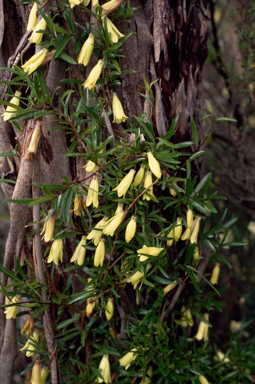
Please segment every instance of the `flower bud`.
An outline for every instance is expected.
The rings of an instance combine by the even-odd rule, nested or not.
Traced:
[[[80,195],[75,195],[74,204],[74,208],[75,209],[71,210],[72,213],[73,211],[76,216],[79,216],[83,208],[83,197]]]
[[[150,368],[147,370],[145,378],[141,380],[140,384],[150,384],[151,382],[151,378],[150,378],[152,375],[153,370],[152,367],[148,367]]]
[[[226,355],[220,350],[217,351],[217,356],[215,356],[213,357],[214,361],[224,361],[222,362],[226,363],[230,362],[230,359],[224,356]]]
[[[199,249],[196,245],[195,250],[193,256],[193,260],[195,261],[200,257],[199,250]]]
[[[207,380],[203,375],[201,375],[198,377],[200,384],[210,384]]]
[[[152,175],[151,171],[147,171],[146,174],[144,181],[144,188],[148,188],[152,183]],[[145,200],[150,201],[151,199],[149,195],[147,194],[153,195],[151,196],[155,196],[153,194],[153,186],[152,186],[146,191],[147,192],[143,194],[143,200]]]
[[[30,384],[40,384],[41,382],[41,369],[40,365],[39,360],[35,360],[32,370],[32,372]]]
[[[187,227],[190,228],[192,227],[193,221],[193,212],[188,206],[186,217],[187,223]]]
[[[167,241],[167,246],[172,246],[174,238],[174,231],[173,229],[168,233],[167,238],[171,239]]]
[[[125,122],[128,117],[125,114],[121,103],[115,92],[113,92],[112,104],[113,114],[114,120],[113,118],[113,123],[117,123],[118,124],[122,122]]]
[[[132,217],[128,224],[126,228],[125,237],[126,242],[129,243],[133,238],[135,236],[137,224],[136,223],[136,216],[132,216]]]
[[[177,281],[176,281],[172,283],[167,285],[163,290],[164,291],[164,295],[165,295],[174,289],[177,285]]]
[[[176,190],[173,188],[169,188],[169,190],[170,194],[174,197],[177,195]],[[176,183],[172,183],[172,185],[177,186],[177,184]]]
[[[35,2],[33,2],[33,6],[32,7],[29,15],[27,27],[27,31],[34,30],[37,24],[37,16],[38,4]]]
[[[83,86],[84,87],[90,89],[88,90],[93,90],[95,85],[101,74],[104,62],[101,58],[96,65],[91,71],[86,81],[82,84]]]
[[[211,278],[210,281],[213,285],[218,284],[218,280],[220,272],[220,263],[217,263],[214,268],[212,272]]]
[[[179,323],[181,323],[179,324],[184,327],[191,326],[191,328],[194,324],[193,318],[191,312],[189,308],[187,310],[183,305],[181,309],[182,315],[182,316]]]
[[[122,4],[124,0],[112,0],[102,5],[103,10],[101,16],[102,17],[103,17],[108,14],[115,10],[118,7]]]
[[[174,238],[175,242],[178,242],[179,238],[180,239],[182,232],[182,219],[183,218],[179,217],[177,219],[176,225],[177,225],[174,229]]]
[[[32,332],[33,334],[34,326],[34,319],[29,315],[25,325],[22,330],[21,333],[23,333],[28,336],[31,336]]]
[[[44,222],[44,224],[41,234],[45,233],[44,236],[44,241],[47,242],[52,241],[54,231],[55,223],[54,211],[51,216],[48,219],[48,215],[46,218]],[[47,212],[50,213],[50,212],[51,211]]]
[[[208,335],[209,331],[209,326],[202,321],[200,321],[199,327],[197,333],[195,337],[197,340],[201,340],[204,339],[204,341],[208,341],[209,339]],[[204,314],[204,316],[205,320],[209,321],[209,314]]]
[[[63,243],[62,238],[60,239],[54,240],[51,247],[50,252],[48,256],[47,263],[54,261],[54,262],[57,266],[60,260],[61,263],[63,259]]]
[[[135,177],[134,182],[134,186],[135,188],[139,186],[139,185],[142,181],[144,177],[145,169],[145,165],[143,164],[142,163]]]
[[[100,239],[99,243],[96,249],[94,259],[94,266],[98,267],[99,265],[102,266],[103,266],[103,264],[105,256],[105,246],[104,239]]]
[[[44,366],[42,370],[41,371],[41,379],[40,384],[44,384],[46,380],[47,376],[47,367]]]
[[[86,248],[84,247],[86,244],[86,236],[82,236],[81,240],[77,246],[73,255],[70,261],[70,262],[74,262],[78,264],[78,265],[82,265],[84,261],[86,253]]]
[[[14,107],[8,105],[5,111],[2,115],[3,117],[3,121],[7,121],[8,120],[16,113],[18,109]],[[20,101],[19,97],[21,96],[21,92],[17,91],[16,90],[15,95],[10,101],[10,103],[15,105],[18,106],[19,106]]]
[[[113,300],[112,298],[108,298],[108,300],[105,313],[107,320],[110,321],[114,313],[114,307]]]
[[[93,51],[94,45],[94,35],[91,33],[90,33],[88,38],[83,45],[81,50],[78,56],[77,60],[78,64],[82,64],[81,63],[85,66],[89,65],[88,64]]]
[[[190,238],[190,240],[191,244],[196,243],[197,245],[197,241],[200,225],[200,223],[201,217],[199,216],[198,215],[194,221],[192,228],[192,232]]]
[[[32,134],[30,143],[28,147],[28,153],[31,154],[35,154],[37,153],[37,149],[38,145],[41,135],[41,123],[38,119],[37,121]]]
[[[161,178],[162,173],[161,172],[160,164],[159,163],[155,158],[152,153],[153,152],[148,152],[147,154],[148,160],[148,164],[151,171],[157,178]]]
[[[101,383],[104,382],[107,384],[111,383],[111,376],[110,369],[109,356],[107,355],[103,355],[103,357],[100,363],[99,367],[100,373],[103,378],[104,379],[102,379],[98,377],[97,379],[97,383]]]

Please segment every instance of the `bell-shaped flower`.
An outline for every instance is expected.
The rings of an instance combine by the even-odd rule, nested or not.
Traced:
[[[61,263],[63,259],[63,243],[62,238],[60,239],[54,240],[51,247],[50,252],[48,256],[47,263],[54,261],[54,262],[57,266],[60,260]]]
[[[41,384],[41,369],[39,360],[35,360],[32,370],[31,379],[30,384]]]
[[[167,285],[163,290],[164,291],[164,295],[165,295],[174,289],[177,285],[178,284],[177,281],[176,281],[172,283]]]
[[[197,340],[201,340],[204,339],[204,341],[208,341],[209,339],[208,335],[209,333],[209,326],[202,321],[200,321],[199,327],[197,333],[195,337]],[[204,316],[205,320],[209,321],[209,314],[204,314]]]
[[[144,188],[148,188],[152,183],[152,175],[151,171],[147,171],[144,180]],[[149,195],[147,194],[154,196],[153,193],[153,186],[151,186],[143,195],[143,200],[145,200],[150,201],[151,199]]]
[[[93,203],[94,208],[97,208],[99,204],[98,197],[99,186],[98,185],[98,178],[95,174],[92,178],[92,180],[89,186],[86,202],[86,206],[88,207]]]
[[[134,182],[134,187],[136,188],[142,181],[144,177],[145,169],[145,165],[143,164],[142,163],[135,177]]]
[[[186,215],[187,225],[188,228],[192,228],[193,222],[193,211],[188,207]]]
[[[77,216],[79,216],[83,208],[83,197],[80,195],[76,195],[75,193],[74,205],[74,209],[70,211],[73,212]]]
[[[12,106],[7,106],[6,110],[5,111],[2,115],[3,117],[3,121],[7,121],[8,120],[16,113],[18,109]],[[10,101],[10,103],[15,105],[18,106],[19,106],[20,101],[19,97],[21,96],[21,92],[17,91],[16,90],[15,95]]]
[[[88,38],[83,45],[81,50],[78,56],[77,60],[78,64],[82,64],[85,66],[89,65],[88,64],[93,51],[94,45],[94,37],[93,33],[90,33]]]
[[[91,71],[87,79],[82,85],[90,90],[94,89],[94,87],[101,74],[103,67],[104,62],[101,58],[96,65]]]
[[[103,355],[103,357],[101,360],[99,367],[100,373],[103,378],[104,379],[102,379],[98,377],[97,379],[97,383],[101,383],[104,382],[107,384],[111,383],[111,377],[110,368],[109,357],[106,353],[106,355]]]
[[[114,309],[113,298],[108,298],[108,301],[106,307],[105,314],[108,321],[110,321],[114,313]]]
[[[137,251],[139,258],[140,261],[142,262],[147,260],[148,258],[149,257],[145,255],[147,255],[157,257],[164,248],[152,247],[148,247],[145,245],[143,245],[143,247]]]
[[[134,348],[130,350],[132,351],[126,354],[120,359],[119,360],[120,365],[124,367],[125,367],[126,371],[130,366],[132,361],[134,361],[137,357],[137,350],[138,349]]]
[[[226,357],[226,355],[220,350],[218,350],[217,353],[217,355],[212,358],[216,361],[224,361],[222,362],[226,363],[230,362],[230,359]]]
[[[83,4],[84,6],[88,6],[90,2],[90,0],[83,0]]]
[[[182,219],[183,218],[179,217],[177,219],[176,225],[177,225],[174,229],[174,238],[175,242],[178,242],[181,236],[182,232]]]
[[[174,229],[173,229],[167,234],[167,238],[169,238],[169,240],[167,242],[167,246],[172,246],[174,238]]]
[[[47,24],[45,19],[43,18],[41,18],[41,19],[38,23],[33,31],[33,32],[30,38],[29,39],[31,43],[38,44],[40,43],[43,37],[44,32],[37,32],[41,30],[46,30],[46,28]]]
[[[200,384],[210,384],[206,378],[202,375],[199,375],[198,379]]]
[[[44,232],[44,241],[47,242],[52,241],[54,230],[55,225],[55,221],[54,212],[53,213],[48,219],[48,215],[46,218],[44,222],[44,225],[41,233],[39,234],[43,234]],[[49,212],[50,214],[50,211]]]
[[[182,316],[180,320],[179,324],[184,327],[191,326],[191,328],[194,324],[194,323],[193,319],[192,314],[189,308],[186,309],[183,305],[181,309]]]
[[[73,7],[80,4],[82,0],[68,0],[69,2],[70,8],[74,8]]]
[[[27,31],[29,31],[34,30],[37,24],[37,18],[38,4],[35,2],[33,2],[33,6],[32,7],[29,15],[27,27]]]
[[[90,171],[97,172],[99,168],[93,161],[89,160],[83,168],[85,168],[86,172],[92,172]]]
[[[28,147],[26,159],[30,159],[32,158],[32,154],[36,154],[38,145],[41,135],[41,123],[38,119],[31,135],[31,139]]]
[[[212,272],[211,278],[210,281],[213,285],[218,284],[218,280],[220,272],[220,263],[217,263],[214,268]]]
[[[46,366],[45,365],[41,371],[41,379],[40,384],[44,384],[46,380],[47,376],[47,373],[48,371]]]
[[[122,122],[125,122],[128,117],[125,114],[121,103],[115,92],[113,92],[112,104],[113,116],[114,117],[113,122],[118,124]]]
[[[161,172],[160,164],[159,163],[155,158],[152,153],[153,152],[148,152],[147,154],[148,160],[148,164],[151,171],[157,178],[161,178],[162,173]]]
[[[136,216],[132,216],[132,217],[128,224],[126,228],[125,235],[125,239],[128,244],[133,238],[135,236],[137,224],[136,221]]]
[[[7,320],[12,318],[15,319],[16,319],[17,312],[18,306],[14,305],[13,306],[7,307],[5,307],[4,313],[6,314],[6,318]],[[10,300],[6,297],[5,298],[5,304],[7,305],[13,303],[11,304],[15,304],[19,303],[20,297],[20,295],[15,295],[12,299],[12,301],[8,301]]]
[[[102,5],[103,10],[101,16],[102,17],[103,17],[108,14],[115,10],[118,7],[122,4],[124,0],[111,0],[106,3]]]
[[[126,194],[133,180],[135,172],[137,172],[133,169],[132,168],[129,172],[122,180],[118,185],[117,187],[113,189],[113,191],[117,191],[118,197],[121,197]]]
[[[123,203],[118,203],[115,213],[115,215],[117,215],[122,212],[123,212]]]
[[[43,62],[48,52],[48,49],[44,48],[30,58],[25,64],[20,67],[23,68],[24,72],[27,72],[28,74],[29,75],[35,71]]]
[[[81,240],[77,246],[73,255],[70,261],[70,262],[74,262],[78,264],[78,265],[82,265],[84,261],[86,253],[86,248],[84,247],[86,244],[86,236],[82,236]]]
[[[113,236],[116,229],[118,228],[122,221],[124,215],[124,211],[123,210],[116,214],[106,223],[106,225],[103,230],[103,233],[107,235]]]
[[[106,216],[104,216],[103,219],[102,219],[96,224],[95,229],[92,230],[87,236],[87,240],[93,240],[95,246],[97,246],[99,243],[100,239],[103,234],[103,229],[105,226],[109,218]]]
[[[26,356],[29,357],[34,357],[36,346],[35,344],[39,342],[39,335],[40,337],[39,331],[35,330],[33,333],[33,336],[28,339],[25,344],[20,350],[21,351],[25,351]]]
[[[192,232],[190,238],[190,240],[191,244],[196,243],[197,245],[197,240],[200,226],[200,222],[201,218],[200,216],[197,216],[194,221],[192,228]]]
[[[94,259],[94,266],[97,267],[100,265],[102,268],[105,256],[105,246],[104,239],[100,239],[99,243],[96,249]]]
[[[110,33],[110,43],[112,44],[117,43],[120,38],[124,37],[124,36],[117,28],[112,22],[111,20],[106,17],[106,21],[107,29],[108,33]],[[119,106],[122,110],[122,114],[124,118],[125,119],[120,121],[124,121],[128,118],[125,115],[120,102],[118,98]],[[105,28],[105,23],[104,19],[102,20],[103,24],[103,28]],[[119,123],[118,121],[117,123]],[[114,107],[113,108],[114,110]]]
[[[150,368],[147,370],[145,378],[141,380],[140,384],[150,384],[151,382],[151,378],[153,370],[152,367],[148,367]]]

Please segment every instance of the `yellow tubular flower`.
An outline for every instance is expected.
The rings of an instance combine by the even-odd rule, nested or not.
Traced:
[[[123,212],[123,203],[118,203],[117,208],[115,212],[115,215],[117,215],[122,212]]]
[[[10,306],[5,308],[4,313],[6,314],[6,318],[7,320],[12,318],[15,319],[16,319],[17,312],[18,306]],[[5,304],[7,305],[12,303],[14,304],[19,303],[20,297],[20,295],[15,295],[12,299],[12,301],[8,301],[10,300],[6,297],[5,298]]]
[[[114,313],[114,307],[113,300],[112,298],[108,298],[108,300],[105,312],[106,317],[108,321],[110,321]]]
[[[224,363],[226,363],[230,362],[230,359],[224,356],[226,355],[220,350],[217,351],[217,356],[214,356],[213,360],[214,359],[216,361],[224,361]]]
[[[188,206],[186,217],[187,223],[187,227],[190,228],[192,227],[193,221],[193,212]]]
[[[174,239],[177,243],[178,242],[181,236],[182,232],[182,218],[180,217],[178,217],[177,220],[176,224],[178,225],[174,228]]]
[[[98,168],[98,167],[95,163],[90,160],[89,160],[85,166],[83,168],[87,169],[86,170],[86,172],[92,172],[90,171],[97,172]]]
[[[145,378],[141,380],[140,384],[149,384],[151,383],[151,379],[150,378],[152,375],[153,370],[152,367],[149,367],[149,368],[146,373],[146,377]]]
[[[99,243],[96,249],[94,259],[94,266],[98,267],[99,265],[102,266],[103,266],[103,264],[105,256],[105,246],[104,239],[100,239]]]
[[[50,251],[50,252],[48,256],[47,263],[54,261],[54,262],[57,266],[60,260],[61,263],[63,259],[63,243],[62,239],[58,239],[53,241]]]
[[[164,293],[164,295],[165,295],[175,288],[177,286],[177,282],[175,280],[175,282],[168,285],[163,289]]]
[[[55,222],[54,211],[53,213],[49,219],[46,217],[42,231],[40,234],[41,234],[45,233],[44,237],[44,241],[47,242],[52,241],[54,230]]]
[[[210,281],[213,285],[218,284],[218,280],[220,272],[220,263],[217,263],[214,268],[212,272],[211,278]]]
[[[206,378],[202,375],[201,375],[198,377],[200,384],[210,384]]]
[[[35,360],[32,370],[32,372],[30,384],[40,384],[41,382],[41,369],[40,365],[39,360]]]
[[[99,6],[99,1],[97,0],[92,0],[92,6],[95,7]]]
[[[44,384],[46,380],[47,376],[47,367],[43,367],[43,369],[41,371],[41,377],[40,384]]]
[[[101,383],[104,382],[107,384],[111,383],[111,376],[110,369],[109,356],[107,355],[103,355],[103,357],[100,363],[99,367],[100,373],[103,378],[104,379],[102,379],[98,377],[97,379],[97,383]]]
[[[86,253],[86,248],[84,247],[86,244],[86,236],[82,236],[81,240],[77,246],[73,255],[70,261],[70,262],[74,262],[78,264],[78,265],[82,265],[84,261]]]
[[[187,309],[183,306],[182,305],[181,312],[182,312],[182,316],[180,320],[180,325],[184,327],[187,327],[188,325],[192,327],[194,324],[193,318],[191,312],[189,308]]]
[[[27,336],[31,336],[32,332],[33,334],[34,324],[34,319],[32,319],[30,315],[29,316],[24,327],[21,332],[22,333],[26,334]]]
[[[94,45],[94,35],[91,33],[90,33],[88,38],[83,45],[81,50],[77,59],[78,63],[78,64],[82,64],[85,66],[89,65],[88,64],[93,51]]]
[[[191,244],[194,243],[198,244],[197,243],[197,241],[200,225],[200,223],[201,217],[199,216],[198,215],[194,221],[192,229],[192,234],[191,232],[190,240]]]
[[[167,238],[171,239],[167,241],[167,246],[172,246],[174,238],[174,231],[173,229],[168,233]]]
[[[20,351],[26,350],[25,354],[26,354],[27,357],[34,357],[34,352],[36,348],[34,345],[34,344],[39,342],[39,335],[40,337],[39,331],[35,330],[33,333],[33,336],[28,340],[26,342],[24,346],[24,347],[21,348]]]
[[[151,171],[157,178],[161,178],[162,173],[161,172],[160,164],[159,163],[155,158],[152,153],[153,152],[148,152],[147,154],[148,160],[148,164]]]
[[[200,321],[199,327],[197,333],[195,337],[197,340],[201,340],[204,339],[204,341],[208,341],[209,339],[208,335],[209,331],[209,326],[202,321]],[[209,321],[209,314],[204,314],[204,318],[208,321]]]
[[[113,191],[117,191],[118,197],[121,197],[126,194],[133,180],[135,172],[137,172],[133,169],[132,168],[129,172],[122,180],[118,185],[117,187],[113,189]]]
[[[108,33],[110,33],[110,43],[112,44],[117,43],[120,38],[124,37],[124,36],[116,27],[111,21],[111,20],[106,17],[106,21]],[[120,102],[118,98],[119,105],[117,106],[122,109],[122,114],[124,118],[125,119],[120,121],[125,121],[127,117],[125,115]],[[103,24],[103,28],[105,28],[105,23],[103,18],[102,22]]]
[[[16,113],[18,109],[15,109],[17,108],[11,106],[7,106],[7,107],[5,111],[2,115],[3,117],[3,121],[7,121],[8,120]],[[15,105],[18,106],[19,106],[20,101],[19,97],[21,96],[21,92],[17,91],[16,90],[15,95],[10,101],[10,103]]]
[[[34,2],[33,1],[33,5],[30,12],[27,27],[27,31],[34,30],[37,24],[37,16],[38,4]]]
[[[97,246],[99,243],[100,239],[103,234],[103,229],[105,226],[108,220],[108,217],[106,216],[104,216],[102,220],[101,220],[96,224],[95,229],[94,229],[88,234],[87,239],[89,240],[93,240],[95,246]]]
[[[103,66],[104,61],[101,58],[96,65],[91,71],[87,79],[82,85],[90,90],[94,89],[94,87],[101,74]]]
[[[118,124],[122,122],[125,122],[128,117],[125,114],[121,103],[115,92],[113,92],[112,104],[113,116],[114,117],[113,122]]]
[[[74,204],[74,209],[70,211],[72,211],[77,216],[79,216],[83,208],[83,197],[79,195],[75,195]]]
[[[102,17],[103,17],[108,14],[115,10],[118,6],[119,7],[124,0],[112,0],[102,5],[103,10],[101,16]]]
[[[47,26],[46,22],[44,18],[41,18],[41,19],[38,23],[33,31],[33,32],[30,38],[29,39],[31,43],[39,44],[41,41],[43,37],[44,32],[43,34],[42,32],[38,33],[39,30],[46,30],[46,26]]]
[[[48,52],[48,49],[44,48],[30,58],[25,64],[20,67],[23,68],[24,72],[27,72],[29,76],[32,73],[41,65],[45,58]]]
[[[88,6],[90,2],[90,0],[83,0],[83,4],[84,6]]]
[[[132,361],[134,361],[137,357],[137,350],[138,349],[134,348],[130,350],[132,351],[125,354],[120,360],[119,358],[119,362],[121,366],[125,367],[126,371],[128,369]]]
[[[137,224],[136,223],[136,216],[132,216],[132,217],[128,224],[126,228],[125,237],[126,242],[129,243],[133,238],[135,236]]]
[[[140,186],[139,185],[142,181],[144,177],[145,169],[145,165],[143,164],[142,163],[135,177],[134,182],[134,187]]]
[[[200,256],[199,253],[199,249],[200,248],[196,247],[193,255],[193,260],[196,261],[199,257]]]
[[[146,174],[144,181],[144,188],[148,188],[152,183],[152,175],[151,171],[147,171]],[[146,191],[147,192],[143,194],[143,200],[145,200],[145,198],[148,202],[149,201],[151,200],[150,196],[147,195],[148,192],[150,195],[154,196],[153,193],[153,186],[152,186]]]
[[[82,0],[68,0],[70,5],[70,8],[74,8],[73,7],[80,4]]]
[[[188,240],[191,234],[192,229],[188,228],[187,228],[183,234],[182,233],[181,240],[183,241],[187,240],[187,238]]]
[[[99,204],[98,197],[99,186],[98,185],[98,180],[97,176],[93,176],[91,183],[90,183],[88,192],[86,202],[86,206],[89,207],[93,202],[93,206],[96,208],[97,208]]]
[[[30,143],[28,148],[28,152],[31,154],[35,154],[37,153],[37,149],[38,145],[41,135],[41,123],[38,119],[35,126],[35,127],[33,131]]]
[[[149,258],[146,256],[141,254],[145,254],[151,256],[157,257],[164,248],[152,247],[148,247],[145,245],[143,245],[143,247],[137,251],[139,258],[140,261],[142,262],[147,260]]]
[[[106,225],[103,230],[103,233],[107,235],[113,236],[116,229],[118,228],[122,221],[124,213],[124,211],[121,211],[121,212],[111,218],[106,224]]]

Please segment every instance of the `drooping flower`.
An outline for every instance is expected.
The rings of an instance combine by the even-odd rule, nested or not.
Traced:
[[[107,30],[110,35],[110,43],[112,44],[117,43],[120,38],[124,37],[124,36],[117,28],[112,22],[109,18],[106,17]],[[118,98],[118,106],[122,111],[122,115],[124,119],[125,120],[120,120],[118,123],[121,121],[125,121],[127,118],[127,116],[125,116],[122,106]],[[103,28],[105,28],[105,23],[104,19],[102,20],[103,24]],[[114,107],[113,108],[114,110]]]
[[[33,332],[34,328],[34,319],[29,315],[25,325],[22,330],[21,333],[23,333],[27,335],[27,336],[31,336]]]
[[[200,256],[199,253],[199,249],[196,245],[195,250],[193,256],[193,260],[196,261],[199,257]]]
[[[108,321],[110,321],[114,313],[114,307],[113,300],[112,298],[108,298],[108,301],[106,307],[105,314]]]
[[[167,238],[171,239],[167,241],[167,246],[172,246],[174,238],[174,229],[173,229],[167,234]]]
[[[74,209],[70,211],[73,212],[77,216],[79,216],[83,208],[83,197],[80,195],[76,195],[75,193],[74,205]]]
[[[148,247],[145,245],[143,245],[143,247],[137,251],[139,258],[140,261],[142,262],[147,260],[148,258],[149,257],[145,255],[147,255],[157,257],[164,248],[152,247]]]
[[[84,247],[86,244],[86,236],[82,236],[81,240],[77,246],[73,255],[70,261],[70,262],[74,262],[78,264],[78,265],[82,265],[84,261],[86,253],[86,248]]]
[[[48,371],[46,366],[45,365],[41,371],[41,379],[40,384],[44,384],[46,380],[47,376],[47,371]]]
[[[29,39],[31,43],[38,44],[40,43],[43,37],[43,32],[38,33],[39,30],[46,30],[46,28],[47,24],[45,19],[43,18],[41,18],[41,19],[37,24],[30,38]]]
[[[106,225],[103,230],[103,233],[107,235],[113,236],[116,229],[118,228],[122,221],[124,215],[124,211],[123,210],[113,216],[106,224]]]
[[[100,373],[103,378],[104,379],[99,378],[98,376],[97,381],[99,383],[105,382],[107,384],[111,383],[111,377],[110,368],[109,357],[106,353],[106,355],[103,355],[103,357],[101,360],[99,367]]]
[[[35,71],[43,62],[48,52],[48,49],[44,48],[30,58],[25,64],[20,67],[23,68],[24,72],[27,72],[28,74],[29,75]]]
[[[222,362],[226,363],[230,362],[230,359],[227,357],[226,356],[221,350],[218,350],[217,353],[217,355],[212,358],[216,361],[224,361]]]
[[[38,145],[41,135],[41,123],[38,119],[37,121],[32,134],[30,143],[28,147],[28,157],[30,158],[32,157],[31,154],[35,154],[37,153],[37,149]]]
[[[191,228],[193,223],[193,211],[188,207],[186,215],[187,225],[188,228]]]
[[[35,360],[32,370],[31,379],[30,384],[41,384],[41,369],[39,360]]]
[[[132,168],[129,172],[122,180],[118,185],[117,187],[113,189],[113,191],[117,191],[118,197],[121,197],[126,194],[133,180],[135,172],[137,172],[133,169]]]
[[[144,272],[142,271],[138,271],[131,276],[126,278],[123,282],[126,281],[128,283],[132,283],[135,290],[137,286],[142,279],[144,275]],[[149,264],[147,266],[147,272],[151,267],[153,265]],[[133,272],[128,273],[131,275],[132,273]]]
[[[181,236],[182,232],[182,219],[183,218],[179,217],[177,219],[176,225],[177,225],[174,229],[174,236],[175,242],[178,242]]]
[[[210,384],[206,378],[202,375],[201,375],[198,377],[200,384]]]
[[[104,61],[101,58],[96,65],[91,71],[87,79],[82,85],[90,90],[94,89],[94,87],[101,74],[103,66]]]
[[[87,239],[89,240],[93,240],[95,246],[97,246],[99,243],[100,239],[103,234],[103,229],[105,226],[109,218],[106,216],[104,216],[102,220],[101,220],[96,224],[95,229],[94,229],[88,234]]]
[[[63,259],[63,244],[62,237],[61,239],[57,239],[53,241],[50,251],[49,255],[48,256],[47,263],[54,261],[54,262],[57,266],[60,260],[61,263]]]
[[[147,171],[146,174],[144,181],[144,188],[148,188],[152,183],[152,175],[151,171]],[[152,186],[146,191],[147,192],[143,194],[143,200],[145,200],[150,201],[151,199],[149,195],[147,194],[153,195],[151,196],[155,196],[153,194],[153,186]]]
[[[86,170],[86,172],[92,172],[90,171],[97,172],[99,168],[95,163],[90,160],[89,160],[85,166],[84,167]]]
[[[99,186],[98,185],[98,178],[95,174],[92,178],[92,180],[89,186],[86,202],[86,206],[89,207],[93,202],[93,206],[96,208],[97,208],[99,204],[98,197]]]
[[[151,151],[147,153],[148,160],[148,164],[151,171],[157,178],[161,178],[162,173],[161,170],[159,162],[156,160]]]
[[[220,272],[220,263],[217,263],[214,268],[212,272],[211,278],[210,281],[213,285],[218,284],[218,280]]]
[[[93,33],[90,33],[88,38],[83,45],[81,50],[78,56],[77,60],[78,64],[82,64],[85,66],[89,65],[88,64],[93,51],[94,45],[94,37]]]
[[[192,232],[190,238],[190,240],[191,244],[196,243],[197,245],[197,240],[200,226],[200,222],[201,218],[200,216],[197,216],[194,221],[194,224],[192,228]]]
[[[115,215],[117,215],[122,212],[123,212],[123,203],[118,203],[115,213]]]
[[[164,291],[164,295],[165,295],[174,289],[177,285],[178,284],[177,281],[176,281],[172,283],[167,285],[163,290]]]
[[[2,115],[3,117],[3,121],[7,121],[8,120],[16,113],[18,109],[14,107],[8,105],[5,111]],[[19,106],[20,101],[19,97],[21,96],[21,92],[17,91],[16,90],[15,95],[10,101],[10,103],[15,105],[18,106]]]
[[[209,333],[209,326],[202,321],[200,321],[199,327],[197,333],[195,337],[197,340],[201,340],[204,339],[204,341],[208,341],[209,339],[208,335]],[[204,314],[204,316],[205,320],[209,321],[209,314]]]
[[[186,229],[182,235],[181,238],[182,241],[184,241],[188,239],[189,239],[189,238],[191,234],[192,229],[188,228],[186,228]]]
[[[74,8],[73,7],[80,4],[82,0],[68,0],[70,5],[70,8]]]
[[[6,318],[7,320],[12,318],[15,319],[16,319],[17,312],[18,306],[14,305],[15,306],[5,307],[4,313],[6,314]],[[12,298],[12,302],[11,300],[10,302],[6,295],[5,300],[5,304],[7,305],[13,303],[11,304],[15,304],[19,303],[20,297],[20,295],[16,295]]]
[[[125,239],[128,244],[133,238],[135,236],[137,224],[136,221],[136,216],[132,216],[132,217],[128,224],[126,228],[125,235]]]
[[[94,266],[98,267],[99,265],[102,266],[103,266],[103,264],[105,256],[105,246],[104,239],[100,239],[99,243],[96,249],[94,259]]]
[[[102,17],[103,17],[108,14],[115,10],[118,6],[119,7],[124,0],[112,0],[102,5],[103,10],[101,16]]]
[[[88,6],[90,2],[90,0],[83,0],[83,4],[84,6]]]
[[[113,122],[118,124],[122,122],[125,122],[128,117],[125,114],[121,103],[115,92],[113,92],[112,104],[113,116],[114,117]]]
[[[145,378],[141,380],[140,384],[150,384],[151,382],[151,378],[153,370],[152,367],[148,367],[150,368],[147,370]]]
[[[47,242],[52,241],[54,231],[55,223],[54,211],[51,216],[48,219],[48,215],[46,218],[44,222],[44,224],[41,234],[45,233],[44,236],[44,241]],[[50,212],[51,211],[47,212],[50,213]]]
[[[99,6],[99,0],[92,0],[92,6],[95,7]]]
[[[191,326],[191,328],[194,324],[194,323],[193,319],[192,314],[189,308],[186,309],[183,305],[181,309],[182,316],[179,323],[181,323],[179,324],[184,327]]]
[[[137,357],[137,350],[138,349],[134,348],[130,350],[132,351],[126,354],[120,359],[119,360],[120,365],[124,367],[125,367],[126,371],[130,366],[132,361],[134,361]]]
[[[33,333],[33,336],[28,339],[25,344],[20,350],[21,351],[25,351],[26,356],[29,357],[34,357],[34,352],[36,348],[36,346],[35,344],[39,342],[39,335],[40,337],[39,331],[35,330]]]
[[[33,6],[32,7],[29,15],[27,27],[27,31],[34,30],[37,24],[37,16],[38,4],[35,2],[33,2]]]
[[[145,165],[143,164],[142,163],[135,177],[134,182],[134,187],[136,188],[142,181],[144,177],[145,169]]]
[[[96,303],[96,301],[92,299],[94,298],[89,298],[88,300],[87,298],[86,314],[87,317],[89,317],[93,311]],[[87,290],[87,292],[88,292],[94,289],[94,286],[92,285],[90,285]],[[92,279],[93,278],[88,278],[87,282],[90,283],[90,282]],[[95,295],[94,293],[93,296]]]

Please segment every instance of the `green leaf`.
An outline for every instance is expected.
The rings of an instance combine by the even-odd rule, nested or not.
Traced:
[[[54,327],[55,330],[59,330],[66,327],[76,321],[79,320],[80,316],[80,314],[78,313],[69,319],[65,320],[57,325],[57,326]]]
[[[16,181],[5,179],[0,179],[0,182],[8,183],[12,184],[16,184]]]
[[[194,120],[192,117],[191,122],[193,135],[195,146],[198,147],[198,141],[199,143],[198,136],[196,125]]]
[[[224,117],[218,117],[220,118],[216,118],[215,121],[226,121],[237,122],[237,120],[232,118]]]
[[[62,53],[57,57],[69,63],[70,64],[76,65],[78,63],[75,60],[64,52],[60,52]]]
[[[197,193],[208,183],[210,184],[212,178],[212,174],[210,173],[208,173],[199,183],[196,187],[195,189],[195,193],[196,191]]]
[[[62,42],[59,45],[54,54],[52,58],[52,60],[54,60],[58,58],[60,56],[68,42],[70,37],[65,35],[63,38]]]
[[[68,223],[70,218],[70,212],[72,200],[73,200],[73,196],[74,192],[73,193],[73,188],[70,188],[67,193],[67,196],[65,200],[64,211],[64,219],[66,223]]]
[[[13,157],[17,157],[19,156],[15,153],[11,152],[2,152],[4,153],[0,153],[0,157],[8,157],[6,156]]]

